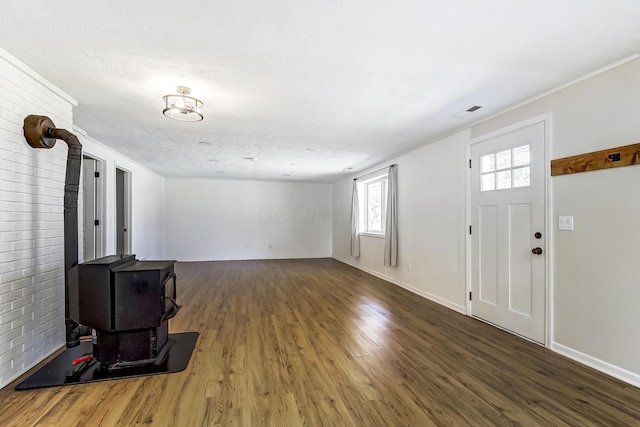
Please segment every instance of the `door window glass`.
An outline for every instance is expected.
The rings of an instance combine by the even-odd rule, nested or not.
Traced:
[[[481,188],[481,192],[526,187],[530,186],[530,146],[526,145],[512,149],[484,155],[480,157]]]

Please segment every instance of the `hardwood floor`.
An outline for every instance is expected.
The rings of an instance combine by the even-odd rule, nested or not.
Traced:
[[[171,332],[198,331],[201,335],[187,370],[181,373],[20,392],[13,391],[13,384],[0,391],[0,425],[5,426],[394,426],[451,425],[455,426],[640,425],[640,390],[569,360],[546,349],[438,305],[332,259],[177,263],[179,301],[184,307],[170,325]]]

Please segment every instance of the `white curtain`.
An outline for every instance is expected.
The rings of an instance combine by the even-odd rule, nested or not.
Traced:
[[[359,205],[358,194],[357,181],[354,179],[353,184],[352,200],[351,221],[351,255],[355,257],[360,257],[360,245],[359,222]]]
[[[397,165],[389,166],[388,175],[387,205],[386,220],[385,243],[384,256],[384,266],[397,266],[398,235],[397,220]]]

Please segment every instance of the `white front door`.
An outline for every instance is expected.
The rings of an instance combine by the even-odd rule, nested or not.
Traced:
[[[545,282],[546,278],[545,193],[544,163],[545,159],[545,122],[542,121],[471,144],[471,314],[475,316],[535,341],[544,343],[546,309]]]

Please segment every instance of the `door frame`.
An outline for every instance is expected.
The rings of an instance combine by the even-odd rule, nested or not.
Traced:
[[[466,163],[471,160],[471,146],[475,144],[509,133],[540,122],[544,123],[544,194],[545,229],[546,241],[545,261],[546,265],[545,280],[545,337],[544,346],[549,348],[553,340],[553,250],[554,244],[552,206],[552,195],[550,177],[551,140],[552,114],[549,112],[505,127],[470,139],[466,146]],[[466,292],[465,296],[467,316],[472,316],[471,309],[471,302],[469,298],[472,286],[471,264],[472,256],[471,237],[469,230],[471,223],[471,169],[466,166],[466,220],[467,224],[466,239]],[[493,326],[505,329],[497,325],[492,324]],[[483,319],[475,318],[481,321]]]

